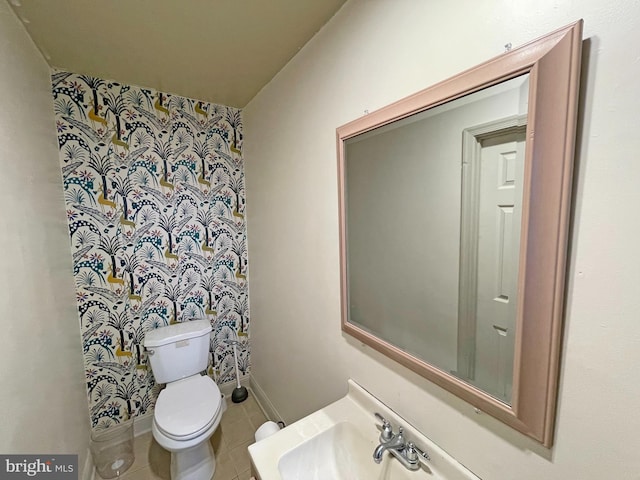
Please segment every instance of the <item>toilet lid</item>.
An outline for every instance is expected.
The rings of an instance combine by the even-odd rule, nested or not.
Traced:
[[[156,403],[154,416],[156,424],[169,437],[188,439],[197,435],[211,424],[221,408],[221,395],[218,387],[210,377],[197,375],[169,384],[160,394]]]

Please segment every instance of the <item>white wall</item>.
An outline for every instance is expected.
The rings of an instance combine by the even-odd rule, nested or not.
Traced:
[[[83,468],[87,453],[89,434],[88,412],[78,320],[75,305],[70,253],[56,140],[49,68],[7,3],[0,0],[0,249],[3,253],[0,277],[0,453],[79,453],[79,468]]]
[[[253,375],[280,413],[290,422],[344,395],[349,376],[384,401],[481,477],[488,480],[638,478],[640,467],[640,381],[640,256],[638,252],[640,189],[639,82],[640,4],[635,0],[620,0],[616,2],[555,0],[501,1],[351,0],[244,109],[249,244],[252,282],[251,293]],[[467,404],[340,333],[337,195],[335,132],[336,127],[474,65],[502,52],[505,44],[519,45],[582,17],[585,21],[584,67],[567,297],[566,320],[555,446],[549,451],[486,415],[476,415]]]

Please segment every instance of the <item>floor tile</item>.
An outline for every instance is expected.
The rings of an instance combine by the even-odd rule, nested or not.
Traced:
[[[228,407],[222,418],[221,423],[233,423],[247,417],[245,410],[240,405],[236,404],[232,404],[228,406]]]
[[[213,480],[232,480],[237,476],[237,472],[231,459],[228,453],[223,453],[221,456],[216,458],[216,470],[214,474]]]
[[[210,439],[210,443],[211,443],[216,457],[223,454],[224,452],[228,452],[227,446],[222,437],[222,430],[220,426],[219,426],[214,433]]]
[[[135,458],[133,463],[127,472],[127,473],[132,472],[149,465],[149,454],[153,437],[151,432],[149,432],[134,438],[134,454]]]
[[[254,440],[255,430],[249,419],[245,417],[233,423],[221,424],[223,439],[229,449],[246,442]]]
[[[251,466],[249,454],[247,448],[251,444],[255,442],[250,441],[241,444],[231,449],[229,453],[237,472],[239,473],[250,469]]]
[[[252,478],[250,469],[243,472],[242,472],[238,475],[237,480],[249,480]]]
[[[254,398],[250,396],[246,401],[241,404],[249,416],[253,413],[259,413],[264,415],[263,411],[262,410]]]
[[[131,472],[127,471],[119,480],[160,480],[161,477],[159,477],[153,472],[149,466],[146,466]]]
[[[249,416],[249,420],[253,427],[255,432],[263,423],[267,422],[267,419],[262,412],[256,412],[258,413],[253,413]]]

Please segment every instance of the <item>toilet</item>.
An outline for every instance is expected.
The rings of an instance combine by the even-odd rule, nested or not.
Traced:
[[[210,340],[211,325],[208,320],[196,320],[158,328],[148,332],[145,337],[144,344],[156,382],[166,384],[166,388],[160,392],[155,407],[152,428],[153,436],[159,445],[171,452],[171,480],[210,480],[215,472],[215,457],[209,439],[219,425],[225,405],[218,387],[209,376],[200,374],[207,368]]]

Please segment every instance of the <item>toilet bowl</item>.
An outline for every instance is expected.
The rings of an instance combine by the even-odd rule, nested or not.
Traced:
[[[222,415],[222,405],[220,391],[212,379],[207,376],[196,375],[170,384],[161,392],[156,403],[152,428],[153,436],[159,445],[171,452],[171,480],[210,480],[215,470],[215,457],[209,440],[219,425]]]
[[[209,377],[200,373],[206,368],[211,327],[207,320],[199,320],[158,328],[147,333],[144,344],[149,356],[152,371],[158,383],[166,383],[166,388],[160,392],[155,406],[152,430],[154,438],[160,446],[171,452],[171,480],[210,480],[215,472],[215,456],[209,440],[219,425],[226,404],[216,383]]]

